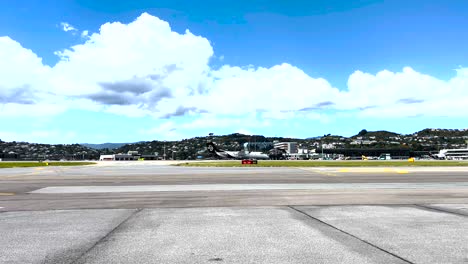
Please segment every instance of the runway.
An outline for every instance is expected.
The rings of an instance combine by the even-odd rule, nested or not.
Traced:
[[[468,263],[468,168],[254,168],[194,168],[170,166],[161,162],[102,162],[97,165],[84,167],[52,167],[4,169],[0,171],[0,263],[279,263]]]
[[[468,168],[461,167],[443,168],[414,167],[410,168],[231,168],[205,168],[169,166],[158,162],[102,162],[95,166],[79,167],[49,167],[4,169],[0,171],[0,211],[75,209],[101,209],[173,207],[240,206],[325,205],[365,204],[418,204],[441,203],[468,203]]]

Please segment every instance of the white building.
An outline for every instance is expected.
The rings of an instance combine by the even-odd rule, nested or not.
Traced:
[[[115,160],[115,155],[100,155],[100,156],[99,160],[102,161],[111,161]]]
[[[285,150],[287,154],[299,153],[298,152],[297,142],[275,142],[274,144],[274,148],[279,149]]]
[[[114,154],[110,155],[100,155],[99,161],[125,161],[138,160],[139,156],[130,155],[126,154]]]

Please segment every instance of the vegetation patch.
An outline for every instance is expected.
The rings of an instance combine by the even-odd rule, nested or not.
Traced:
[[[8,168],[29,167],[36,167],[55,166],[74,166],[93,165],[97,163],[93,162],[0,162],[0,168]]]
[[[203,167],[431,167],[448,166],[446,167],[455,166],[468,166],[468,161],[417,161],[413,162],[403,161],[311,161],[307,160],[295,161],[282,161],[264,160],[266,161],[259,160],[258,164],[246,165],[241,164],[240,160],[234,161],[225,161],[203,162],[195,162],[179,163],[174,166]]]

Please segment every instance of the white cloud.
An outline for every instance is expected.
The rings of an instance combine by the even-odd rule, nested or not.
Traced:
[[[68,96],[81,96],[100,103],[112,102],[113,106],[106,109],[115,113],[116,105],[126,105],[131,104],[138,108],[137,112],[142,112],[160,117],[177,110],[178,105],[163,99],[168,98],[186,98],[197,89],[209,70],[208,61],[213,52],[208,40],[194,35],[187,30],[183,35],[172,31],[168,23],[145,13],[133,22],[127,25],[119,23],[108,23],[101,26],[100,32],[91,34],[85,43],[59,52],[61,60],[54,68],[56,76],[52,81],[54,92]],[[136,115],[123,110],[122,114]],[[150,87],[142,92],[142,86]],[[121,90],[112,90],[112,86]]]
[[[211,111],[223,114],[241,114],[250,113],[254,111],[263,111],[272,113],[295,110],[311,107],[325,101],[330,101],[339,93],[338,89],[334,88],[325,80],[320,78],[316,79],[310,77],[301,70],[289,64],[284,63],[270,68],[254,68],[250,67],[244,69],[237,67],[225,66],[218,70],[212,71],[212,86],[208,95],[202,95],[197,99],[204,102],[205,107]],[[226,103],[226,98],[229,98],[230,103]]]
[[[66,22],[61,22],[60,24],[62,28],[62,30],[66,32],[73,31],[77,31],[77,29],[68,23]]]
[[[341,110],[358,109],[363,109],[361,114],[365,116],[398,117],[414,116],[418,115],[435,116],[466,116],[465,106],[468,101],[468,76],[463,69],[458,70],[456,76],[448,81],[443,81],[431,76],[414,71],[411,67],[406,67],[400,72],[395,73],[385,70],[374,75],[357,71],[350,76],[348,83],[348,91],[340,93],[337,101],[336,108]]]
[[[1,91],[7,89],[11,89],[28,84],[35,84],[39,83],[42,85],[41,81],[48,77],[50,68],[42,64],[42,59],[40,58],[30,50],[24,48],[17,42],[8,37],[0,37],[0,83]]]
[[[25,133],[21,133],[8,131],[0,131],[0,139],[4,141],[14,141],[23,142],[21,141],[30,142],[40,142],[49,141],[52,139],[56,140],[58,139],[69,142],[74,141],[77,136],[76,132],[70,131],[48,130],[35,130],[29,131]]]
[[[82,30],[81,37],[83,38],[87,38],[89,35],[89,31],[88,30],[84,30],[83,32]]]
[[[183,136],[183,135],[178,132],[180,131],[177,131],[177,125],[172,121],[168,121],[156,127],[154,127],[150,129],[143,129],[139,130],[139,134],[146,136],[151,136],[154,138],[162,139],[167,140],[178,140],[184,137]]]
[[[103,24],[98,32],[82,31],[83,43],[57,52],[60,61],[52,67],[44,65],[40,57],[8,37],[0,37],[0,115],[33,116],[53,115],[71,109],[83,109],[95,111],[102,111],[136,117],[151,115],[156,118],[169,118],[173,116],[192,115],[192,120],[176,125],[185,129],[215,126],[240,128],[250,130],[263,125],[261,120],[305,118],[326,123],[333,119],[333,113],[354,112],[358,116],[399,117],[423,115],[428,116],[466,116],[465,106],[468,99],[468,68],[460,68],[455,71],[456,75],[447,82],[406,67],[399,72],[384,70],[374,74],[357,71],[350,75],[347,90],[340,91],[323,78],[313,78],[295,66],[283,63],[268,68],[251,66],[241,67],[225,65],[215,70],[209,66],[209,60],[214,54],[210,41],[187,30],[183,33],[174,32],[168,23],[145,13],[129,24],[116,22]],[[171,122],[164,128],[150,133],[172,133],[175,137],[177,132],[168,128]],[[64,31],[78,31],[67,23],[60,23]]]
[[[41,117],[49,115],[54,115],[62,113],[68,109],[67,105],[62,104],[40,103],[32,105],[28,105],[13,103],[7,103],[5,104],[0,104],[0,117],[20,117],[24,116],[37,117]]]
[[[187,130],[205,128],[209,129],[216,128],[220,129],[234,127],[246,129],[263,128],[267,127],[271,125],[270,121],[266,120],[261,120],[257,119],[254,115],[232,116],[221,116],[217,114],[201,114],[198,118],[192,121],[179,125],[178,127],[183,130]]]
[[[256,134],[248,130],[244,129],[239,129],[234,132],[237,133],[238,133],[246,135],[252,135]]]
[[[228,133],[232,132],[231,128],[235,128],[240,133],[247,131],[255,131],[264,128],[268,128],[272,126],[272,123],[268,120],[264,120],[256,118],[255,115],[233,116],[221,116],[214,114],[200,114],[199,117],[193,120],[184,122],[175,122],[170,120],[148,129],[142,129],[138,131],[142,135],[148,135],[156,138],[169,140],[193,137],[192,132],[197,130],[199,134],[206,135],[212,131],[216,134],[223,133],[222,131],[229,131]],[[250,132],[251,135],[256,133]]]
[[[24,115],[35,116],[40,116],[45,115],[51,112],[56,112],[67,107],[64,105],[58,105],[53,102],[53,98],[47,94],[47,81],[51,75],[51,68],[42,64],[42,59],[28,49],[23,48],[19,43],[7,37],[0,37],[0,116],[20,116]]]

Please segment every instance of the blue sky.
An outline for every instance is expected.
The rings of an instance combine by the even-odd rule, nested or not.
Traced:
[[[330,133],[351,136],[363,129],[411,133],[426,128],[467,128],[468,115],[465,109],[468,102],[468,33],[468,3],[464,1],[382,1],[372,0],[350,1],[138,1],[46,1],[0,1],[0,135],[0,139],[49,143],[100,142],[130,142],[144,140],[169,140],[203,136],[208,133],[223,134],[240,132],[272,136],[311,137]]]

